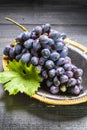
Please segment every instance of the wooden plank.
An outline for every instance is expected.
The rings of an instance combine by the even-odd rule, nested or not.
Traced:
[[[44,4],[46,5],[42,5],[36,6],[38,5],[34,4],[31,6],[31,4],[29,5],[18,5],[20,4],[15,5],[11,4],[13,5],[6,5],[0,6],[0,24],[5,23],[9,23],[8,21],[6,22],[7,21],[3,18],[7,16],[15,20],[20,23],[25,24],[39,24],[37,23],[41,24],[43,23],[50,22],[51,24],[64,25],[70,25],[68,24],[75,25],[87,25],[87,9],[85,8],[80,7],[82,6],[78,7],[80,6],[64,6],[52,5]]]

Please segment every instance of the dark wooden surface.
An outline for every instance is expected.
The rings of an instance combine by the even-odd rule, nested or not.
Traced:
[[[53,28],[61,32],[63,32],[67,33],[67,36],[73,40],[78,42],[86,46],[87,46],[87,10],[85,4],[86,3],[82,4],[79,3],[83,2],[78,0],[77,4],[75,4],[75,0],[73,5],[71,4],[65,4],[64,6],[63,1],[61,5],[49,3],[47,4],[45,1],[42,5],[41,2],[28,4],[1,4],[0,7],[0,70],[2,70],[2,64],[1,60],[2,56],[3,48],[13,40],[21,31],[19,28],[14,25],[13,25],[5,20],[4,17],[7,16],[15,20],[24,25],[30,30],[35,26],[41,24],[48,22],[50,22],[51,23]],[[79,104],[80,105],[66,106],[57,106],[47,105],[36,100],[31,98],[31,100],[28,96],[21,94],[16,95],[18,96],[9,96],[7,92],[4,92],[3,88],[0,84],[0,130],[87,130],[87,103]]]

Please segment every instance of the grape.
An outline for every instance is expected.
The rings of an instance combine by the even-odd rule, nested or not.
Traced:
[[[51,60],[47,60],[45,63],[45,67],[48,69],[53,69],[55,65],[53,61]]]
[[[42,31],[42,27],[40,26],[36,26],[34,29],[34,30],[37,35],[41,35]]]
[[[31,63],[34,65],[38,65],[38,58],[34,56],[34,57],[31,58]]]
[[[55,45],[55,50],[60,51],[62,51],[64,46],[64,42],[56,42]]]
[[[15,58],[15,52],[13,48],[10,48],[9,53],[10,58]]]
[[[53,39],[49,38],[48,41],[48,45],[53,47],[55,43]]]
[[[70,78],[72,78],[74,74],[73,73],[72,71],[66,71],[65,74]]]
[[[40,57],[39,62],[39,64],[43,66],[45,63],[46,59],[42,57]]]
[[[42,48],[41,47],[41,46],[38,40],[34,40],[33,43],[32,47],[34,47],[32,48],[37,51]]]
[[[53,78],[55,75],[55,69],[50,69],[52,70],[49,70],[48,74],[50,78]]]
[[[59,87],[54,86],[53,84],[50,88],[50,92],[53,94],[57,94],[59,91]]]
[[[63,67],[58,67],[56,70],[56,75],[58,76],[63,75],[65,71]]]
[[[21,58],[22,56],[22,54],[19,54],[18,55],[17,54],[15,58],[18,62]]]
[[[71,86],[69,87],[74,86],[75,86],[77,82],[75,78],[70,78],[68,81],[68,86]]]
[[[39,40],[42,46],[45,44],[47,44],[49,40],[47,36],[45,35],[41,35],[39,38]]]
[[[70,89],[70,93],[74,95],[79,95],[80,94],[80,90],[79,86],[76,85]]]
[[[41,51],[42,57],[46,58],[46,59],[50,57],[50,53],[49,49],[44,49]]]
[[[57,61],[59,59],[60,55],[58,52],[55,51],[50,54],[50,59],[53,61]]]
[[[30,39],[26,41],[25,40],[24,46],[26,49],[30,49],[32,47],[33,41],[34,40]]]
[[[58,62],[57,60],[57,65],[62,66],[60,65],[64,65],[65,61],[65,58],[59,58]]]
[[[63,48],[63,49],[60,54],[60,57],[64,57],[65,58],[68,54],[68,49],[67,48]]]
[[[66,38],[66,34],[65,33],[61,33],[60,36],[61,37],[63,38],[61,39],[65,39]]]
[[[77,78],[83,75],[83,70],[81,69],[76,69],[76,71],[74,73],[75,77]]]
[[[29,32],[23,32],[22,38],[24,42],[25,41],[27,40],[31,37],[31,33]]]
[[[9,51],[11,47],[9,45],[5,47],[3,51],[3,54],[7,56],[9,56]]]
[[[71,58],[67,56],[65,58],[65,64],[69,63],[70,65],[71,63]]]
[[[50,87],[52,85],[52,81],[48,80],[46,82],[47,87]]]
[[[60,85],[60,81],[58,79],[56,75],[53,80],[54,85],[57,87]]]
[[[30,61],[30,57],[31,57],[30,53],[26,53],[22,55],[21,60],[23,63],[28,63]]]
[[[82,85],[78,85],[78,86],[81,92],[83,90],[83,86]]]
[[[25,48],[23,48],[21,53],[23,54],[28,52],[29,51]]]
[[[45,79],[49,78],[48,77],[47,71],[45,70],[43,70],[42,73],[42,77]]]
[[[47,23],[43,25],[42,26],[43,33],[49,33],[51,28],[51,25],[48,23]]]
[[[22,50],[22,45],[20,43],[16,45],[14,49],[14,50],[16,54],[20,54]]]
[[[58,31],[54,30],[51,30],[49,34],[49,38],[51,38],[55,41],[60,37],[60,33],[59,35]]]
[[[37,40],[37,36],[36,32],[32,32],[31,35],[31,39],[35,40],[36,38]]]
[[[78,77],[77,80],[77,84],[80,85],[81,85],[82,81],[82,77]]]
[[[65,70],[70,71],[72,70],[72,68],[71,64],[67,64],[69,63],[66,64],[63,66]]]
[[[41,73],[42,70],[42,66],[40,65],[38,65],[37,68]]]
[[[66,75],[62,75],[60,78],[60,82],[63,83],[69,82],[68,81],[68,76]]]
[[[18,35],[16,39],[17,41],[22,42],[23,42],[23,33],[22,33]]]

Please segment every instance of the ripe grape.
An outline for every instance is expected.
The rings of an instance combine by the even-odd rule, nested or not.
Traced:
[[[70,89],[69,92],[74,95],[79,95],[80,94],[80,90],[79,86],[76,85]]]
[[[41,35],[39,38],[39,40],[42,46],[45,44],[47,44],[49,40],[48,38],[49,37],[45,35]]]
[[[48,80],[46,82],[47,87],[50,87],[52,85],[52,81]]]
[[[60,78],[60,82],[63,83],[69,82],[68,81],[68,76],[66,75],[62,75]]]
[[[58,76],[63,75],[65,71],[63,67],[58,67],[56,70],[56,75]]]
[[[57,94],[59,91],[59,87],[54,86],[53,84],[50,88],[50,92],[53,94]]]
[[[7,56],[9,56],[9,51],[11,47],[9,45],[5,47],[3,51],[3,54]]]
[[[42,27],[40,26],[36,26],[33,31],[36,31],[34,32],[38,35],[41,35],[42,33]]]
[[[30,57],[31,57],[30,53],[24,53],[21,58],[21,61],[24,63],[28,63],[30,61]]]
[[[60,36],[63,40],[64,39],[67,37],[65,33],[61,33]]]
[[[64,42],[59,42],[61,41],[55,43],[55,50],[60,51],[62,51],[64,46]]]
[[[21,45],[20,43],[16,45],[14,49],[14,50],[16,54],[20,54],[22,50],[22,43]]]
[[[46,59],[50,57],[50,50],[48,49],[44,49],[41,51],[42,57],[46,58]]]
[[[70,64],[66,63],[68,64],[64,64],[64,66],[63,66],[66,71],[71,71],[72,69],[72,68],[71,64]]]
[[[42,57],[40,57],[39,62],[39,64],[43,66],[45,63],[46,59]]]
[[[10,58],[15,58],[15,52],[13,48],[10,48],[9,53]]]
[[[57,61],[59,59],[60,55],[58,52],[55,51],[50,54],[50,59],[53,61]]]
[[[53,69],[55,65],[53,61],[52,60],[48,60],[45,62],[45,66],[49,71],[49,69]]]
[[[34,65],[38,65],[38,58],[34,56],[34,57],[31,58],[31,63]]]
[[[57,87],[60,85],[60,82],[57,76],[55,76],[53,80],[54,85]]]
[[[46,79],[48,78],[48,75],[46,70],[43,70],[42,73],[41,73],[43,78]]]
[[[66,71],[65,74],[70,78],[72,78],[74,74],[73,73],[72,71]]]
[[[42,26],[43,33],[49,33],[51,28],[51,25],[48,23],[47,23],[43,25]]]
[[[32,47],[33,41],[34,40],[30,39],[26,41],[25,40],[24,46],[26,49],[30,49]]]
[[[51,30],[49,34],[49,38],[51,38],[55,41],[60,37],[60,33],[57,33],[59,32],[55,30]]]
[[[71,86],[69,87],[74,86],[75,86],[77,82],[75,78],[70,78],[68,81],[68,86]]]
[[[53,78],[55,75],[55,69],[52,69],[48,71],[48,74],[50,78]]]
[[[58,62],[57,60],[57,65],[59,66],[64,65],[65,61],[65,58],[59,58]]]
[[[64,57],[64,58],[68,55],[68,51],[67,46],[65,49],[64,47],[60,54],[60,57]]]
[[[79,69],[75,69],[77,70],[74,72],[75,77],[77,78],[83,75],[83,70],[78,68]]]

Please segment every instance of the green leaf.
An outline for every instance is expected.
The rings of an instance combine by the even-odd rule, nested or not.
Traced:
[[[31,96],[37,91],[40,86],[41,78],[39,75],[40,72],[39,71],[35,66],[31,65],[28,68],[27,65],[21,62],[22,61],[17,62],[16,60],[12,60],[14,61],[10,61],[8,65],[9,70],[8,70],[1,72],[0,73],[0,83],[3,84],[3,85],[6,91],[7,90],[11,96],[12,93],[14,95],[18,93],[18,92],[25,93],[30,96]]]

